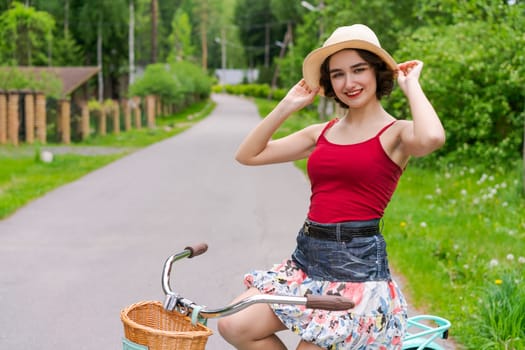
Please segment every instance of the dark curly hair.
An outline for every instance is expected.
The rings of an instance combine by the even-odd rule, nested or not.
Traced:
[[[389,96],[393,89],[394,85],[394,78],[395,72],[391,70],[383,60],[373,53],[365,50],[357,49],[347,49],[350,50],[355,50],[359,55],[364,60],[373,67],[376,77],[377,88],[376,91],[376,96],[379,100],[384,96]],[[320,68],[321,71],[319,84],[324,90],[325,96],[333,98],[342,108],[348,108],[348,106],[337,98],[333,89],[330,78],[329,65],[331,55],[325,59]]]

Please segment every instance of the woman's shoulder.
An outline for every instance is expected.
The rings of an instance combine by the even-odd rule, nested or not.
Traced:
[[[410,120],[400,119],[395,119],[391,124],[390,128],[388,128],[392,130],[392,132],[401,132],[407,128],[408,128],[412,127],[412,123],[414,123]]]
[[[322,133],[326,129],[332,125],[338,120],[336,119],[332,119],[334,120],[327,121],[325,122],[312,124],[302,129],[302,133],[303,132],[311,137],[312,139],[317,140]]]
[[[393,118],[388,124],[384,126],[378,134],[378,136],[381,136],[381,139],[388,142],[386,143],[398,144],[400,138],[402,134],[412,127],[413,123],[411,120],[397,119]],[[389,142],[386,140],[392,140]]]

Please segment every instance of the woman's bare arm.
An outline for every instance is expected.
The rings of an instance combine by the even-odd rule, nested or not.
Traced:
[[[404,153],[410,156],[423,156],[428,154],[441,147],[445,141],[445,132],[441,122],[436,112],[424,93],[419,83],[419,77],[424,63],[420,61],[409,61],[399,65],[398,84],[408,99],[413,120],[411,123],[407,123],[401,134],[401,143]]]
[[[312,103],[316,95],[318,90],[311,90],[302,79],[300,82],[295,85],[279,103],[270,114],[263,119],[247,136],[238,148],[235,158],[241,163],[247,165],[259,165],[290,161],[303,158],[307,156],[315,143],[315,139],[314,134],[317,127],[311,126],[287,136],[277,140],[272,140],[272,137],[275,132],[290,115],[299,110]]]

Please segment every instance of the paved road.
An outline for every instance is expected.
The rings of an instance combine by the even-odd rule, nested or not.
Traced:
[[[235,150],[247,131],[260,120],[254,105],[241,98],[216,95],[217,107],[210,117],[182,134],[139,151],[52,192],[22,209],[12,216],[0,222],[0,348],[8,350],[121,349],[122,325],[118,314],[123,307],[142,300],[163,300],[160,278],[163,263],[168,256],[189,244],[206,240],[210,250],[203,256],[174,265],[172,286],[189,298],[212,307],[222,306],[243,290],[242,277],[247,270],[268,266],[287,256],[292,250],[296,232],[306,212],[308,185],[303,175],[291,164],[255,168],[238,165],[233,158]],[[210,350],[230,349],[216,333],[209,340]],[[292,333],[283,337],[293,344]],[[210,328],[216,328],[216,322],[210,322]]]

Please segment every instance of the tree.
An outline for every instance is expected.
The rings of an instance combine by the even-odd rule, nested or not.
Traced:
[[[128,83],[130,87],[133,83],[135,78],[135,18],[135,7],[134,0],[129,0],[129,21],[128,42],[128,46],[129,68],[129,72]]]
[[[48,64],[54,66],[78,66],[82,64],[82,60],[84,53],[83,49],[78,45],[70,33],[66,32],[63,36],[56,35],[53,43],[52,50]]]
[[[525,80],[525,23],[524,19],[525,5],[524,1],[481,0],[473,1],[431,0],[421,2],[418,16],[431,28],[443,28],[447,32],[456,30],[448,39],[447,44],[455,48],[461,40],[461,48],[448,54],[455,54],[458,61],[451,67],[461,67],[465,70],[457,76],[458,81],[448,84],[452,88],[468,86],[470,88],[458,90],[457,101],[452,101],[454,94],[447,90],[449,98],[442,102],[445,113],[455,106],[461,107],[463,113],[454,113],[458,120],[450,120],[452,142],[446,141],[451,148],[459,147],[459,153],[467,153],[471,157],[493,159],[492,165],[514,160],[520,152],[523,164],[525,164]],[[525,196],[525,166],[523,166],[523,192]],[[441,39],[442,33],[432,39]],[[441,83],[444,89],[448,85]],[[462,142],[453,142],[456,138]]]
[[[13,2],[10,8],[0,15],[0,62],[7,63],[30,66],[31,65],[44,65],[49,63],[55,23],[54,18],[46,12],[42,11],[37,11],[33,7],[25,6],[17,2]]]
[[[158,0],[151,0],[151,36],[151,57],[150,62],[152,63],[156,63],[157,61],[158,37],[157,35],[158,31]]]
[[[181,9],[178,9],[175,14],[172,23],[172,31],[169,37],[169,40],[172,44],[172,49],[168,56],[168,61],[172,62],[186,60],[191,61],[195,52],[195,49],[191,42],[191,36],[192,30],[189,15]]]
[[[103,100],[107,97],[116,97],[125,92],[119,91],[120,76],[127,71],[128,59],[128,0],[114,0],[110,1],[98,0],[85,1],[81,0],[70,0],[71,16],[70,29],[77,41],[85,50],[84,64],[91,65],[97,64],[102,68],[99,74],[99,99]]]
[[[71,12],[69,6],[71,0],[33,0],[31,1],[24,1],[27,7],[29,3],[36,11],[46,13],[53,17],[55,24],[52,39],[52,43],[47,45],[47,58],[46,62],[33,64],[37,65],[68,66],[77,66],[82,64],[83,52],[82,47],[79,46],[69,29],[69,16]]]
[[[287,29],[287,21],[280,22],[274,15],[270,6],[270,2],[263,1],[239,0],[235,8],[234,20],[240,31],[240,39],[247,51],[249,66],[260,66],[269,67],[274,57],[279,55],[280,49],[274,42],[282,40]]]
[[[493,164],[507,164],[518,158],[521,152],[525,93],[523,86],[525,86],[525,39],[523,35],[506,25],[478,21],[438,27],[423,27],[415,32],[395,54],[400,60],[413,58],[414,52],[418,52],[418,57],[425,62],[425,69],[421,80],[430,99],[439,113],[447,131],[447,142],[440,153],[454,153],[470,159],[491,159]],[[408,108],[405,103],[399,104],[403,100],[398,89],[391,100],[390,111],[401,117],[408,115]]]
[[[201,46],[201,65],[203,70],[207,72],[208,66],[208,30],[211,20],[214,16],[213,8],[210,4],[210,0],[194,0],[193,14],[198,21],[198,27]]]

